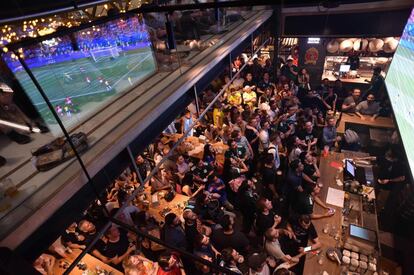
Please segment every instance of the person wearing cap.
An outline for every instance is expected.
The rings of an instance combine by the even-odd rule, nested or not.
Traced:
[[[293,58],[289,56],[286,61],[286,64],[282,66],[280,73],[284,76],[288,78],[289,80],[293,80],[296,84],[297,80],[298,74],[298,68],[293,63]]]
[[[243,90],[243,95],[242,95],[244,103],[249,105],[251,107],[255,106],[257,103],[257,95],[252,88],[253,87],[247,86],[245,86]]]
[[[267,257],[265,253],[253,253],[253,254],[249,256],[248,261],[249,271],[248,275],[270,275],[270,268],[267,262]]]

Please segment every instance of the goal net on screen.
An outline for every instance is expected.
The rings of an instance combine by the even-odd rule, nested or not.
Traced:
[[[90,54],[92,58],[95,62],[98,62],[110,60],[110,58],[114,58],[119,56],[120,49],[119,51],[118,47],[106,47],[108,48],[103,48],[90,50]]]

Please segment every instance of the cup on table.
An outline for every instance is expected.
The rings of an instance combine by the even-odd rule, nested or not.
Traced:
[[[325,223],[323,229],[322,228],[323,233],[328,234],[330,231],[330,224],[329,223]]]

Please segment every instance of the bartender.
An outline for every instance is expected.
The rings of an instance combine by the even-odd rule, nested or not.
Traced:
[[[406,172],[404,168],[404,164],[398,156],[397,149],[392,145],[386,152],[384,156],[380,156],[376,157],[374,156],[359,158],[354,159],[357,160],[368,160],[377,162],[378,170],[378,188],[387,190],[391,190],[405,181],[406,176]]]
[[[382,71],[380,67],[375,67],[373,70],[373,75],[370,81],[365,80],[371,84],[367,91],[364,94],[363,99],[367,94],[371,93],[374,94],[377,99],[381,101],[383,101],[383,100],[385,96],[384,89],[383,89],[385,81],[384,82],[384,78],[381,74],[381,70]]]
[[[350,65],[350,70],[353,71],[357,71],[359,69],[360,65],[360,60],[357,52],[352,51],[348,57],[347,61],[346,62],[347,65]]]

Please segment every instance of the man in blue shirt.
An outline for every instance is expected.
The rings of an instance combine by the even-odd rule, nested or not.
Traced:
[[[323,128],[323,134],[322,139],[324,147],[325,146],[329,146],[330,150],[333,146],[334,147],[336,141],[340,141],[341,139],[337,134],[335,124],[335,119],[334,117],[330,117],[327,121],[327,125]]]

